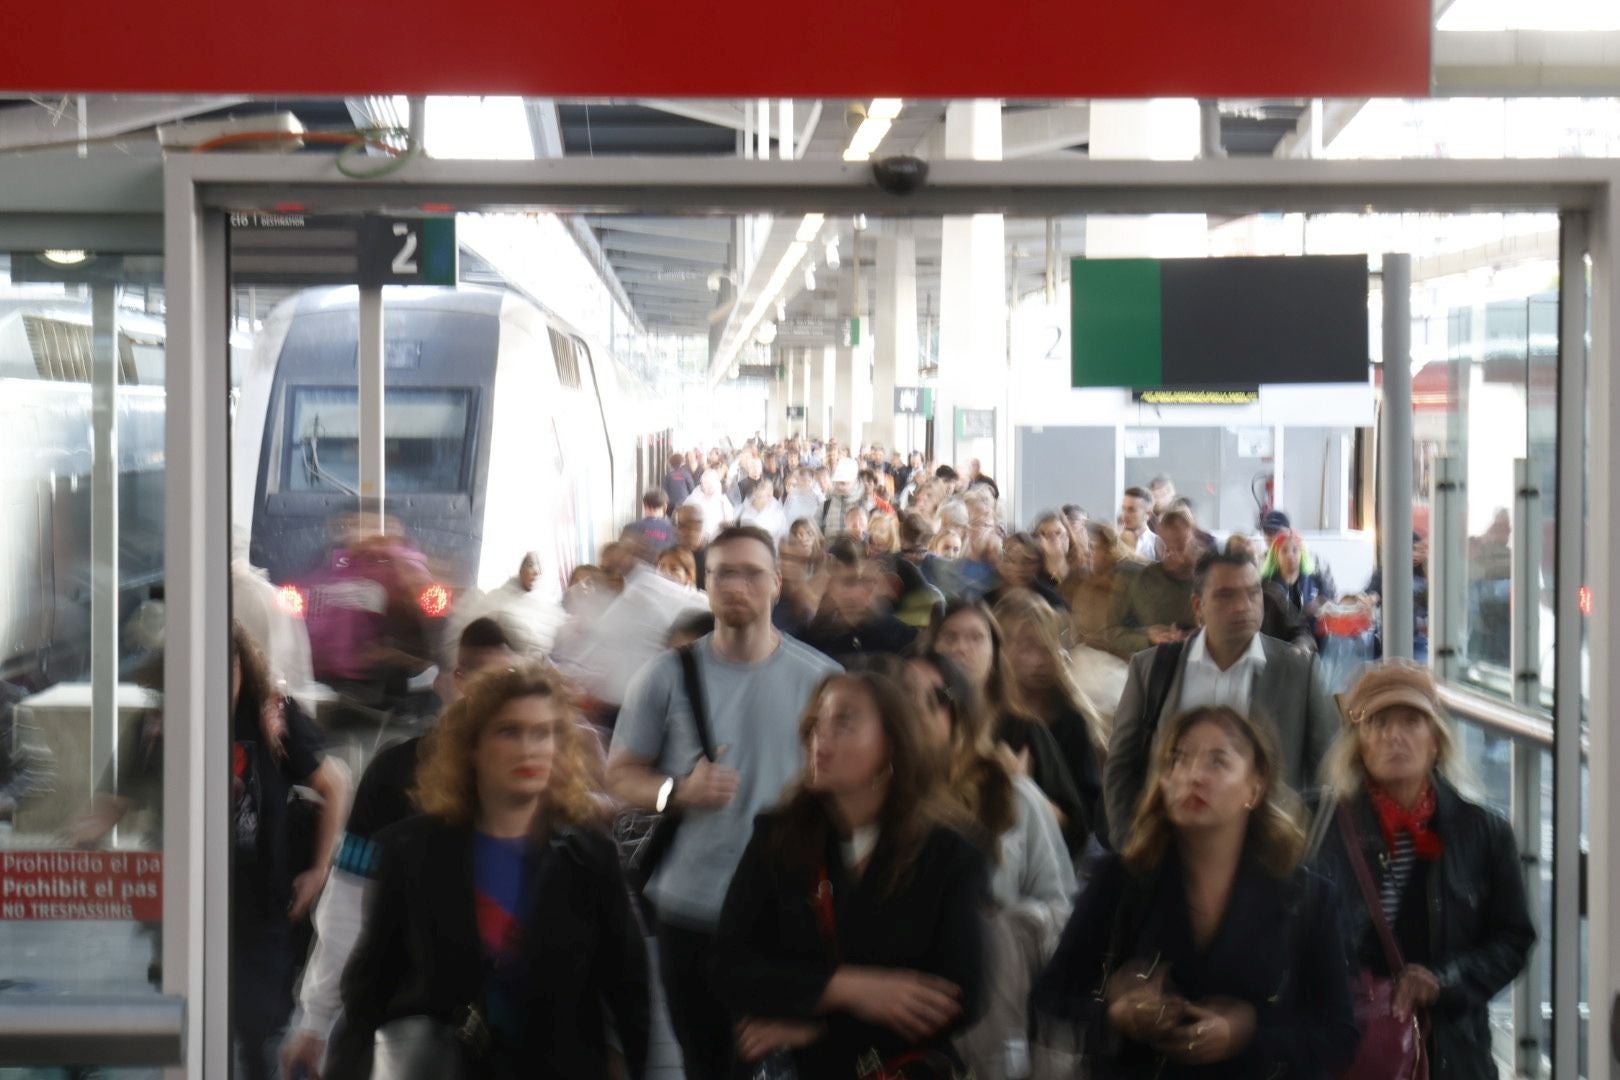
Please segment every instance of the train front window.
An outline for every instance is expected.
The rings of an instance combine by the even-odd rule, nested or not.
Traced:
[[[449,494],[465,492],[467,479],[465,462],[470,442],[471,391],[458,389],[388,388],[384,400],[385,482],[390,494]],[[296,387],[289,389],[288,423],[283,462],[283,491],[357,494],[359,489],[358,442],[359,413],[356,388]]]

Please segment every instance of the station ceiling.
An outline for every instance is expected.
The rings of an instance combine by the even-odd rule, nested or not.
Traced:
[[[592,217],[573,222],[577,235],[586,228],[615,280],[610,282],[647,331],[706,336],[732,317],[743,228],[735,219]],[[291,112],[308,129],[342,129],[365,124],[403,124],[390,99],[293,99],[108,97],[0,97],[0,150],[43,142],[71,145],[81,137],[111,141],[124,153],[156,153],[149,132],[160,124]],[[527,101],[535,152],[543,156],[743,156],[749,105],[738,100],[680,101]],[[1018,156],[1082,156],[1088,153],[1085,104],[1013,102],[1004,106],[1009,141],[1016,129],[1025,143]],[[1240,102],[1223,105],[1220,126],[1223,148],[1231,155],[1269,155],[1296,128],[1304,106],[1300,102]],[[812,160],[839,160],[858,122],[857,101],[798,101],[793,104],[792,156]],[[791,314],[802,328],[836,309],[841,275],[853,274],[853,225],[829,220],[820,241],[838,238],[845,258],[842,271],[823,270],[816,289],[792,289]],[[908,101],[876,155],[914,153],[927,157],[943,126],[943,102]],[[1043,272],[1046,238],[1042,222],[1008,222],[1007,242],[1011,277]],[[917,227],[919,304],[924,311],[937,302],[939,225],[922,221]],[[1059,256],[1077,255],[1083,242],[1082,228],[1062,229]],[[762,266],[772,259],[769,224],[757,224]],[[783,133],[775,131],[766,152],[781,157]],[[871,245],[867,246],[862,266],[871,268]],[[85,101],[85,123],[81,128],[78,108]]]

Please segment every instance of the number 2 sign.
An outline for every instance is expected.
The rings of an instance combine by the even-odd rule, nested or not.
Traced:
[[[359,271],[362,285],[456,285],[459,264],[454,217],[366,217],[360,232]]]

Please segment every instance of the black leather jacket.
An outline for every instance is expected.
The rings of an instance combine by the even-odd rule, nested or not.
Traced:
[[[1436,871],[1428,873],[1429,966],[1441,985],[1440,999],[1430,1011],[1430,1074],[1433,1080],[1496,1080],[1498,1072],[1492,1057],[1486,1004],[1523,970],[1537,935],[1528,913],[1517,843],[1510,825],[1492,810],[1463,798],[1449,783],[1436,777],[1437,805],[1431,827],[1445,845]],[[1352,959],[1375,930],[1338,827],[1329,827],[1313,867],[1337,885],[1341,928]],[[1378,882],[1387,851],[1369,796],[1360,792],[1349,804],[1369,868]]]

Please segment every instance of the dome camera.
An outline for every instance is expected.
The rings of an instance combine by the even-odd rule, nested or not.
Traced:
[[[892,195],[903,196],[913,193],[925,185],[929,169],[927,162],[912,156],[892,156],[872,163],[873,176],[879,188]]]

